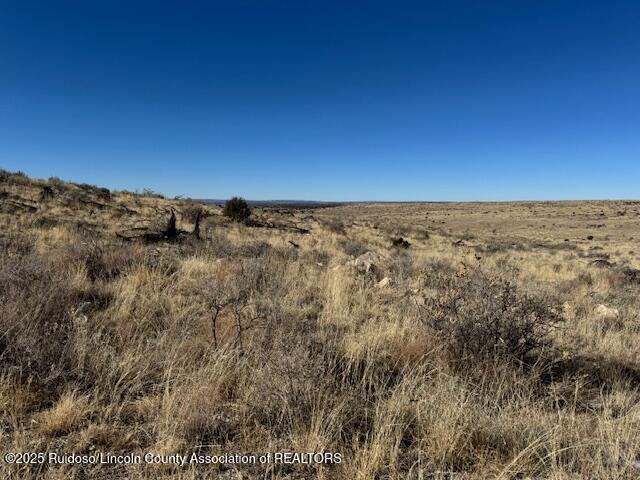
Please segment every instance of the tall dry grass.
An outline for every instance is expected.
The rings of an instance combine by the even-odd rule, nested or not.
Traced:
[[[90,214],[85,204],[52,200],[35,213],[11,210],[2,214],[13,226],[0,233],[0,426],[3,451],[209,453],[295,451],[341,452],[341,464],[165,467],[144,465],[106,466],[1,465],[4,476],[14,478],[319,478],[362,479],[385,478],[529,478],[582,479],[637,478],[640,451],[638,286],[615,271],[592,267],[570,252],[561,260],[554,251],[483,247],[482,254],[457,246],[443,233],[419,234],[395,224],[360,224],[337,209],[320,212],[332,221],[307,220],[312,232],[308,236],[282,229],[264,229],[229,223],[212,210],[204,224],[203,240],[145,245],[116,239],[113,230],[163,217],[169,200],[114,193],[107,202],[115,209],[122,204],[139,212],[120,217],[108,209]],[[40,183],[5,177],[2,186],[12,194],[36,200]],[[365,249],[383,256],[374,275],[362,272],[351,261]],[[400,252],[389,245],[389,233],[405,235],[413,246]],[[618,309],[618,315],[603,319],[593,312],[600,303]],[[58,219],[56,225],[32,221],[34,216]],[[393,281],[380,287],[380,275]],[[81,195],[99,194],[85,187]],[[299,249],[286,242],[294,237]]]

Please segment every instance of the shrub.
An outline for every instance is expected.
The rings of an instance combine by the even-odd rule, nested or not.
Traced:
[[[72,332],[72,320],[68,312],[78,300],[65,278],[58,272],[53,271],[44,259],[36,255],[29,253],[10,258],[3,258],[0,267],[0,329],[3,333],[0,343],[0,366],[4,372],[16,374],[24,379],[30,379],[45,385],[56,385],[61,377],[71,376],[73,371],[67,352]]]
[[[88,193],[95,195],[99,198],[106,201],[111,199],[111,191],[107,188],[103,188],[88,184],[87,183],[77,184],[80,189]]]
[[[337,219],[331,218],[324,221],[324,226],[331,232],[341,235],[346,235],[346,227],[343,221]]]
[[[75,257],[83,263],[85,267],[87,276],[92,283],[98,280],[111,280],[118,277],[123,271],[129,269],[134,265],[135,259],[131,249],[124,246],[104,248],[96,244],[89,243],[81,248],[76,248],[69,252],[70,260]]]
[[[0,183],[6,183],[18,185],[28,185],[31,181],[30,179],[23,171],[11,172],[4,169],[0,169]]]
[[[239,197],[233,197],[225,203],[223,211],[223,215],[235,221],[244,221],[248,219],[251,215],[251,211],[247,203],[243,198]]]
[[[549,345],[549,331],[560,323],[560,318],[555,309],[541,300],[525,294],[520,294],[515,285],[500,278],[487,275],[478,268],[455,276],[443,277],[438,289],[438,295],[428,301],[425,307],[427,314],[427,324],[445,337],[452,353],[460,360],[480,361],[498,358],[509,362],[514,361],[524,363],[536,352]]]
[[[48,183],[50,187],[52,187],[58,191],[61,192],[68,190],[68,184],[58,177],[53,176],[48,178]]]
[[[144,188],[141,194],[140,195],[144,197],[153,198],[163,199],[165,198],[164,194],[155,191],[149,188]]]
[[[365,244],[359,241],[345,238],[338,241],[338,244],[345,253],[350,256],[357,257],[365,253],[370,250]]]

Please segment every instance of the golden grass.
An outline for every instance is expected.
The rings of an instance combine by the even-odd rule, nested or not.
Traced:
[[[37,430],[47,437],[54,437],[68,434],[79,428],[83,421],[87,418],[90,413],[90,403],[88,397],[72,392],[67,392],[62,395],[53,407],[40,413],[35,421]]]
[[[271,228],[234,224],[221,216],[219,207],[203,206],[202,240],[150,243],[120,240],[115,234],[144,226],[161,228],[172,206],[178,213],[178,227],[189,232],[188,202],[112,192],[110,197],[89,187],[55,182],[61,195],[41,203],[38,192],[48,181],[1,176],[0,218],[7,227],[0,234],[0,318],[3,334],[0,344],[0,440],[4,451],[34,451],[187,454],[294,452],[340,452],[342,464],[163,466],[140,465],[78,466],[0,465],[5,478],[141,478],[492,479],[530,478],[579,479],[638,478],[640,451],[640,284],[624,270],[640,267],[640,252],[634,239],[640,207],[638,202],[574,202],[478,204],[352,205],[323,209],[256,209],[253,217]],[[445,314],[476,332],[491,332],[473,318],[488,320],[499,299],[489,280],[498,278],[515,286],[518,295],[505,308],[517,308],[531,296],[531,313],[555,312],[563,319],[521,363],[498,351],[507,338],[485,340],[490,349],[473,352],[450,337],[452,329],[437,327],[434,317]],[[475,273],[486,296],[477,296],[469,319],[451,301]],[[353,254],[365,250],[385,257],[374,274],[365,274],[353,265]],[[400,236],[412,243],[408,250],[391,248],[391,239]],[[6,199],[36,206],[36,210],[10,204]],[[376,286],[382,276],[392,280],[386,288]],[[474,293],[462,291],[462,302]],[[310,229],[306,235],[293,227]]]

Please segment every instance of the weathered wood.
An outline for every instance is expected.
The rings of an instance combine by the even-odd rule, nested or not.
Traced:
[[[195,224],[192,234],[196,239],[200,239],[200,221],[202,212],[199,210],[197,213],[196,217]]]
[[[145,231],[144,233],[131,235],[121,232],[116,232],[116,236],[126,241],[137,240],[141,240],[147,243],[153,243],[163,241],[177,241],[188,235],[192,235],[196,238],[200,239],[200,215],[198,214],[196,221],[196,225],[193,232],[188,232],[177,228],[176,225],[177,221],[175,211],[172,207],[170,216],[168,220],[166,228],[161,231]],[[134,227],[129,230],[130,232],[144,230],[148,230],[143,227]]]

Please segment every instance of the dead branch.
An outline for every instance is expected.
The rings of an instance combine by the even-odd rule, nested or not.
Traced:
[[[196,217],[195,224],[192,234],[196,239],[200,239],[200,221],[202,212],[199,210],[197,213]]]

